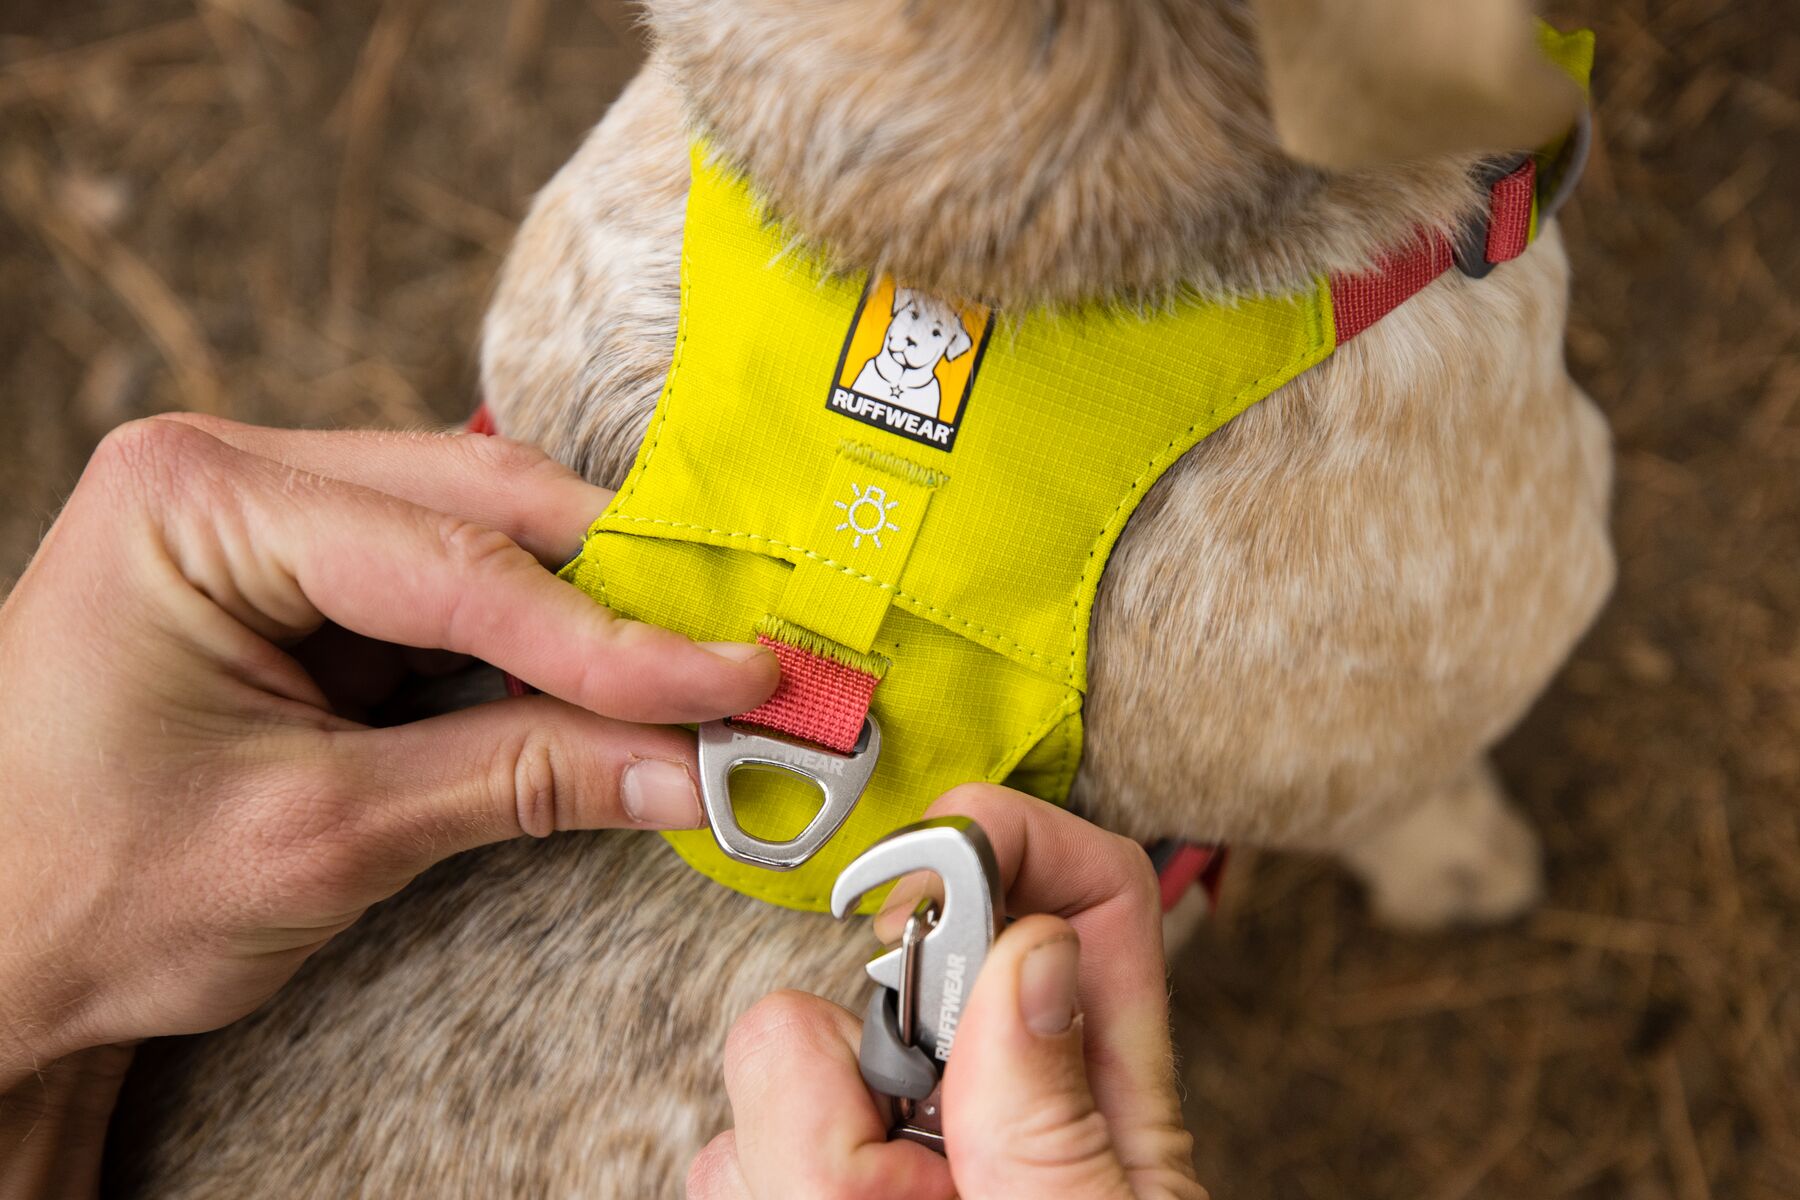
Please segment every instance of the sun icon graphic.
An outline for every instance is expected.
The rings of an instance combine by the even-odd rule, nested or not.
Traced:
[[[874,486],[864,489],[852,482],[853,501],[834,501],[835,506],[845,511],[845,520],[837,525],[836,530],[853,530],[853,548],[858,548],[864,536],[869,537],[878,549],[884,547],[879,533],[886,531],[899,531],[899,527],[887,520],[887,513],[898,506],[898,502],[888,500],[884,489]]]

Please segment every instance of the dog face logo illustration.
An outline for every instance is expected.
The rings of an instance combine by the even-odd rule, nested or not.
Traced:
[[[828,403],[830,410],[935,448],[950,450],[985,346],[991,315],[983,306],[954,303],[898,284],[884,276],[873,279],[860,302],[842,353]]]
[[[940,410],[941,388],[935,373],[940,360],[954,361],[971,349],[971,341],[960,314],[946,303],[903,287],[894,293],[892,318],[886,329],[883,349],[862,365],[852,389],[867,395],[891,399],[895,405],[936,418]]]

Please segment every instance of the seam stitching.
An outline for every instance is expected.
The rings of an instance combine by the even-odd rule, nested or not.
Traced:
[[[1082,613],[1084,597],[1097,594],[1096,557],[1104,547],[1116,541],[1115,522],[1122,511],[1134,511],[1147,478],[1153,482],[1176,460],[1204,439],[1193,437],[1203,422],[1197,421],[1171,439],[1153,455],[1108,515],[1088,552],[1079,587],[1072,602],[1068,679],[1079,688],[1078,658],[1084,648]],[[1286,359],[1279,368],[1260,377],[1233,395],[1231,405],[1236,411],[1213,427],[1215,431],[1283,384],[1298,376],[1297,363],[1306,361],[1327,345],[1321,328],[1320,311],[1316,306],[1312,314],[1312,328],[1304,353]],[[1243,404],[1239,404],[1273,380],[1281,381]],[[1172,456],[1168,453],[1178,445],[1182,449]],[[1310,365],[1317,365],[1321,358],[1314,358]],[[1315,284],[1315,298],[1321,285]]]
[[[782,540],[758,534],[720,529],[687,522],[609,512],[596,521],[596,527],[623,522],[654,525],[694,531],[716,537],[750,541],[795,554],[820,565],[891,593],[897,601],[921,615],[943,618],[977,632],[1045,666],[1061,672],[1057,658],[1039,653],[995,630],[936,606],[896,586],[857,570],[826,556]],[[1071,678],[1062,673],[1060,681],[1072,684]]]

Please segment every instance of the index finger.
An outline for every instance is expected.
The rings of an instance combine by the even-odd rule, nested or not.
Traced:
[[[608,505],[614,493],[591,484],[535,447],[501,437],[414,431],[315,431],[270,429],[200,414],[174,413],[156,419],[187,424],[232,447],[316,475],[362,486],[497,530],[550,566],[560,566],[578,552],[587,529]]]
[[[926,817],[961,815],[976,820],[994,848],[1010,917],[1044,912],[1070,920],[1081,933],[1101,938],[1112,950],[1131,954],[1140,975],[1163,978],[1160,895],[1148,856],[1137,843],[1103,829],[1060,807],[994,784],[968,784],[945,793],[927,808]],[[892,941],[922,892],[936,889],[936,879],[918,873],[897,884],[877,920],[877,933]]]
[[[751,1194],[760,1200],[813,1195],[849,1195],[875,1200],[948,1200],[955,1192],[946,1161],[926,1148],[906,1141],[887,1142],[887,1125],[859,1073],[857,1053],[861,1025],[852,1013],[821,998],[787,990],[764,998],[733,1026],[726,1048],[725,1076],[736,1128],[737,1162]]]
[[[1068,920],[1086,944],[1097,951],[1083,960],[1083,1006],[1097,1024],[1110,1024],[1115,1012],[1135,1008],[1166,1013],[1166,969],[1162,943],[1160,900],[1153,869],[1142,847],[1057,806],[996,785],[974,784],[955,788],[928,807],[928,816],[965,815],[979,823],[993,847],[1005,889],[1008,916],[1045,912]]]
[[[242,636],[246,629],[272,642],[305,635],[327,620],[378,641],[472,655],[501,668],[553,696],[613,718],[659,723],[705,720],[748,709],[772,693],[780,672],[772,655],[750,642],[700,644],[667,629],[623,618],[547,571],[529,553],[498,531],[347,482],[326,478],[235,448],[183,424],[151,419],[114,438],[93,470],[134,494],[136,510],[157,536],[126,536],[125,549],[144,582],[139,592],[183,607],[165,623],[229,658],[266,655]],[[102,522],[119,538],[118,506],[100,493],[78,490],[66,515]],[[237,628],[200,618],[192,611],[195,594],[237,622]],[[193,591],[186,595],[166,588],[171,568]]]

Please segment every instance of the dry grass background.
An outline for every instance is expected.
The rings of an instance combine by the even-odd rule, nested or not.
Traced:
[[[1601,33],[1600,153],[1566,227],[1577,269],[1570,361],[1614,424],[1620,457],[1616,526],[1623,570],[1618,596],[1545,701],[1501,750],[1502,770],[1548,840],[1550,893],[1544,909],[1512,928],[1412,939],[1373,928],[1349,886],[1325,863],[1240,854],[1222,915],[1175,970],[1180,1031],[1201,1164],[1220,1197],[1800,1197],[1800,236],[1800,32],[1792,0],[1560,0],[1553,15]],[[284,425],[414,425],[458,419],[472,403],[474,331],[502,252],[530,194],[570,152],[638,58],[630,20],[612,0],[315,0],[6,0],[0,27],[0,588],[16,575],[97,438],[122,419],[180,406]]]

